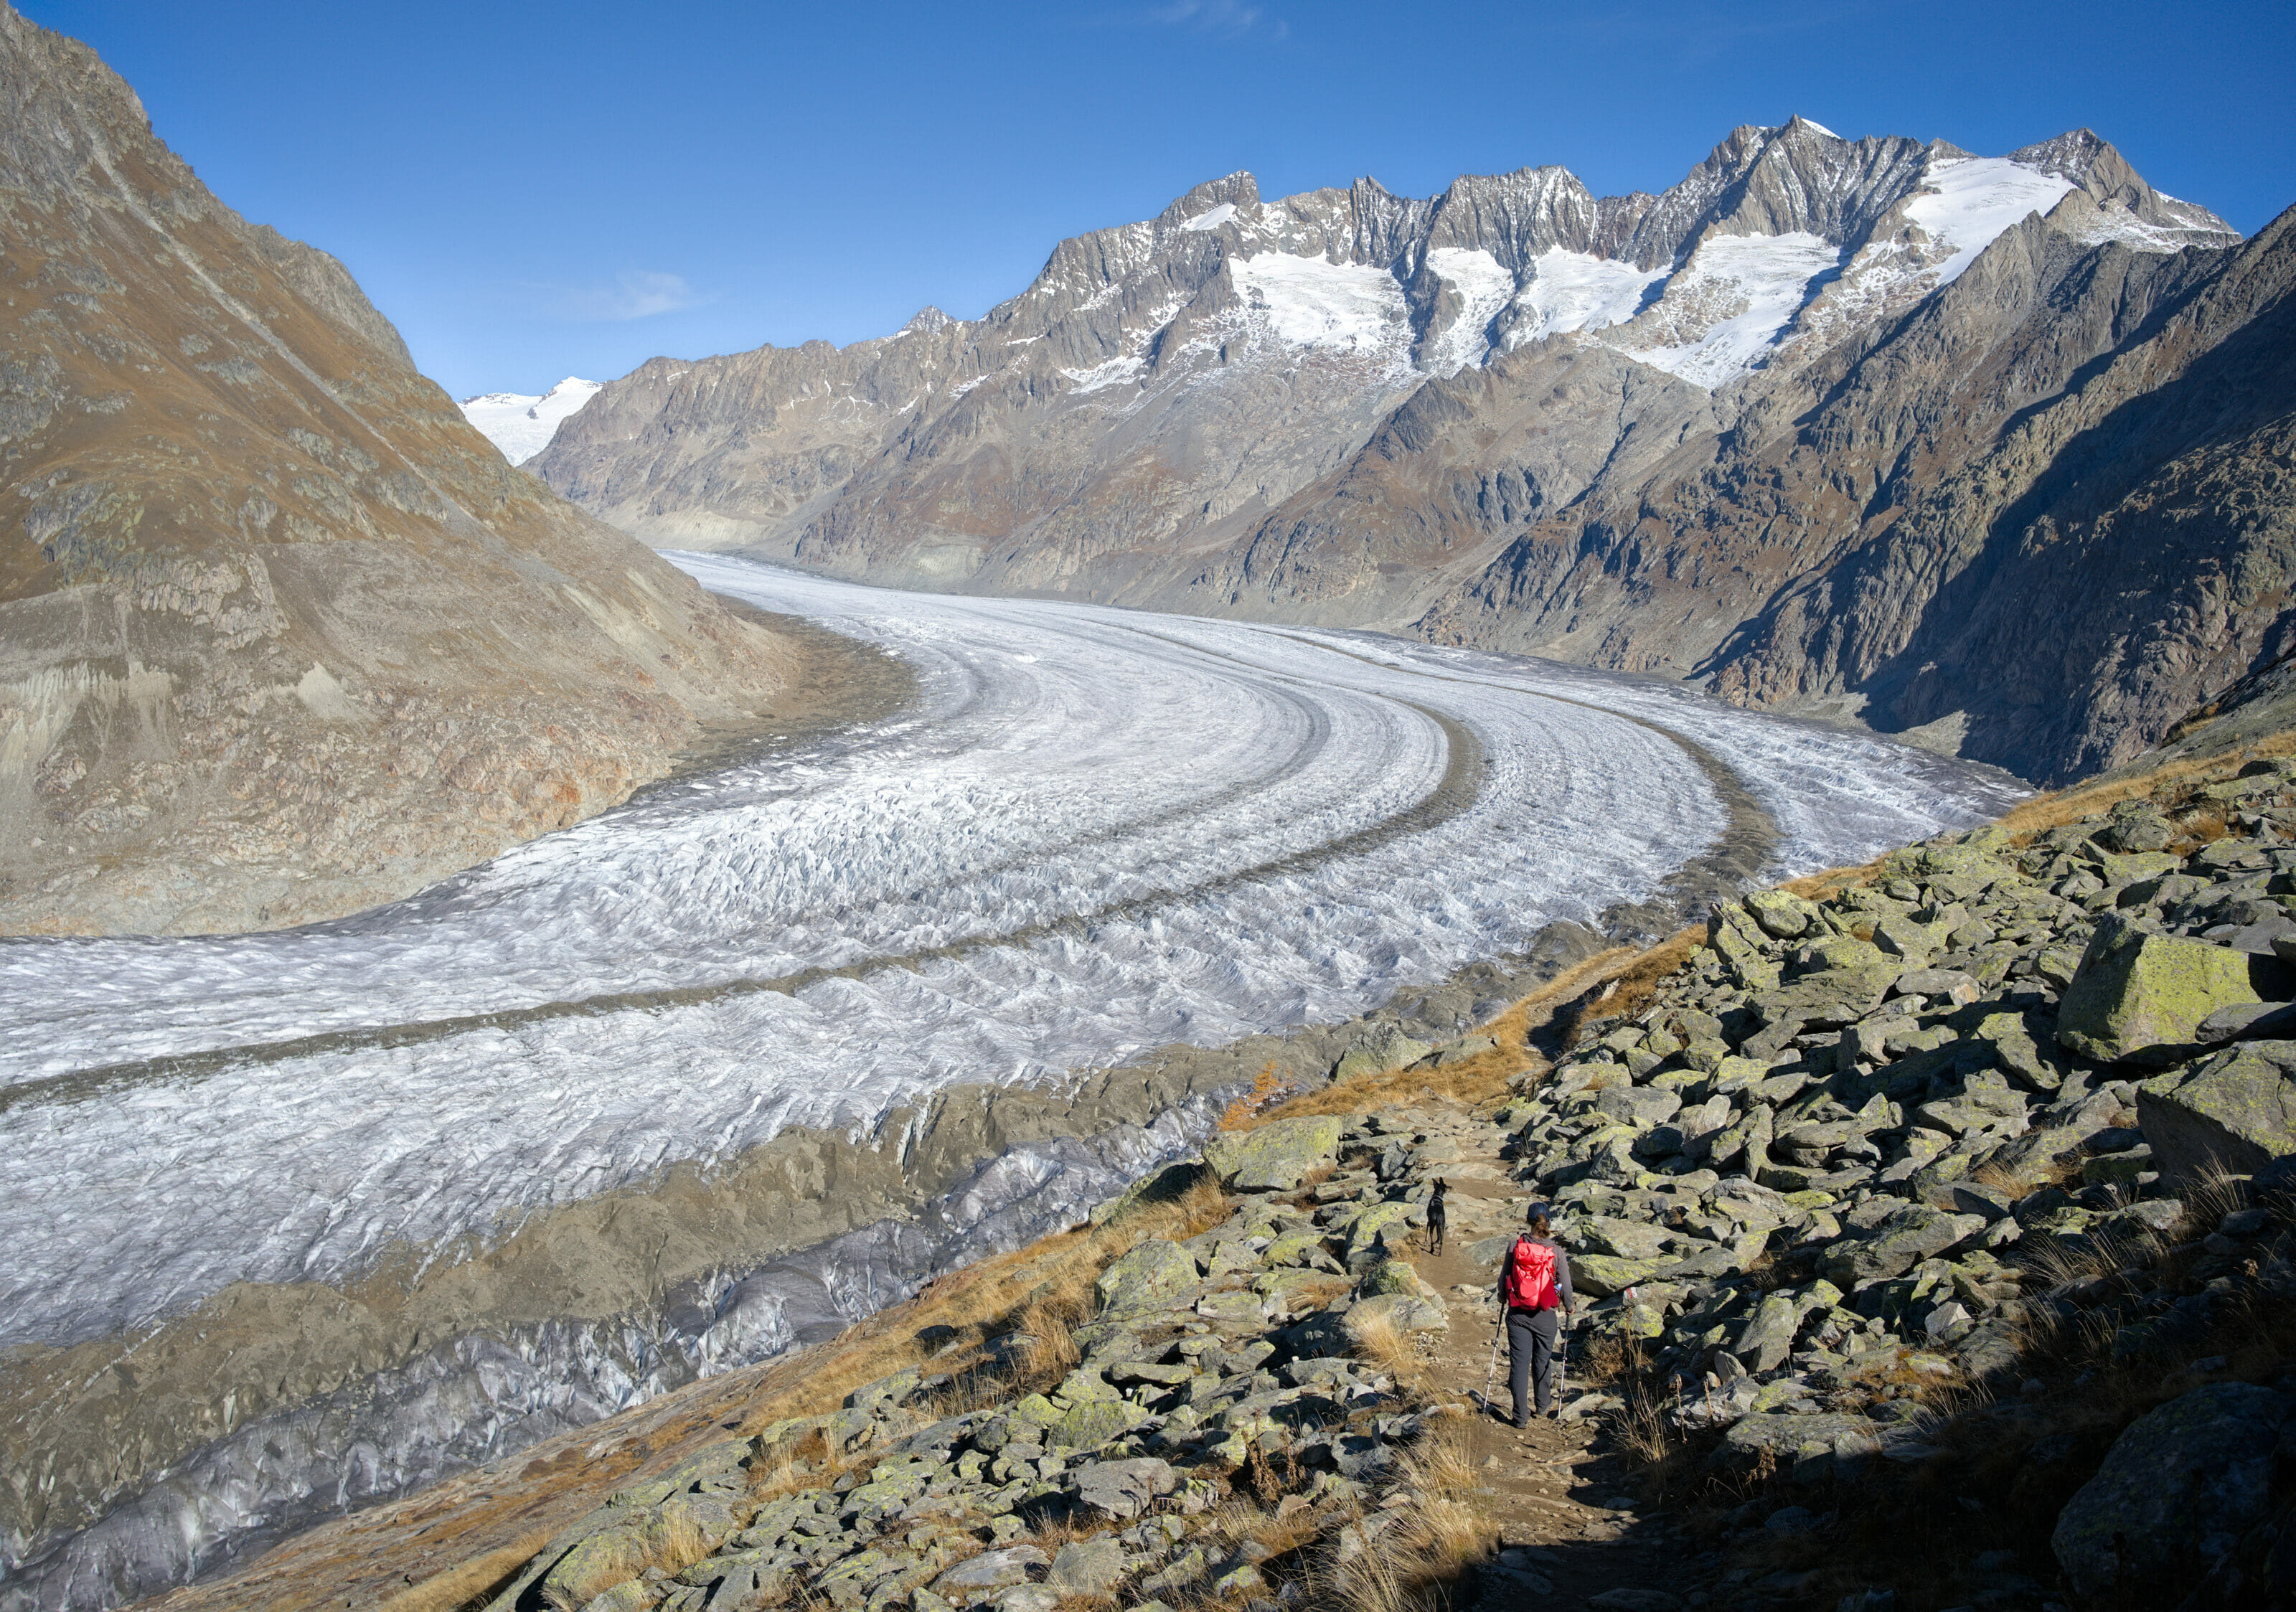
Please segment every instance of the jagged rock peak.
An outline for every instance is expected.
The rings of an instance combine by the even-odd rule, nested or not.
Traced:
[[[1201,231],[1215,228],[1240,211],[1256,214],[1261,204],[1255,176],[1248,171],[1241,170],[1194,186],[1167,207],[1153,222],[1160,232],[1175,228]]]

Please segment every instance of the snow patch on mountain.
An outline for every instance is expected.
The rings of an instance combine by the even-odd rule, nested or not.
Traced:
[[[1923,192],[1906,202],[1903,215],[1935,241],[1951,246],[1953,253],[1937,272],[1935,284],[1940,287],[1956,280],[1993,240],[2032,213],[2046,214],[2075,186],[2070,179],[2027,167],[2008,159],[1932,158],[1924,174]]]
[[[482,394],[463,400],[458,405],[466,420],[501,451],[511,464],[521,464],[540,454],[549,444],[560,422],[583,407],[602,388],[602,383],[569,376],[539,397],[506,393]]]
[[[1233,202],[1220,204],[1184,222],[1180,227],[1185,232],[1204,233],[1214,231],[1234,217],[1237,209]]]
[[[1437,248],[1427,252],[1427,265],[1465,304],[1455,320],[1445,329],[1427,356],[1429,369],[1446,376],[1484,361],[1490,348],[1488,328],[1492,320],[1506,307],[1515,292],[1513,277],[1488,251],[1480,249]]]
[[[1537,339],[1572,331],[1598,330],[1622,323],[1636,315],[1651,287],[1668,278],[1668,267],[1642,271],[1630,263],[1602,258],[1557,247],[1533,259],[1532,277],[1513,298],[1517,318],[1507,332],[1505,345],[1510,348]]]
[[[1072,394],[1081,395],[1134,381],[1145,366],[1144,359],[1135,356],[1119,356],[1088,369],[1063,369],[1060,373],[1072,383]]]
[[[1276,337],[1285,347],[1367,352],[1389,347],[1407,336],[1407,315],[1401,286],[1387,269],[1280,253],[1265,253],[1230,262],[1237,290],[1250,307],[1265,313]]]
[[[1641,361],[1710,390],[1766,365],[1801,307],[1810,299],[1819,278],[1840,268],[1841,249],[1805,231],[1776,235],[1716,235],[1701,243],[1682,270],[1669,282],[1658,303],[1633,322],[1620,347]]]

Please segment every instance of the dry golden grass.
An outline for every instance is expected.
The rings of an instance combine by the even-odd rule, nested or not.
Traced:
[[[1385,1315],[1376,1315],[1353,1324],[1355,1356],[1392,1376],[1400,1387],[1416,1385],[1421,1363],[1408,1337]]]
[[[1343,1561],[1330,1560],[1310,1577],[1310,1605],[1343,1607],[1349,1612],[1432,1612],[1449,1604],[1449,1591],[1471,1565],[1488,1556],[1496,1543],[1496,1527],[1472,1500],[1478,1490],[1464,1421],[1453,1420],[1431,1429],[1403,1461],[1401,1481],[1422,1493],[1412,1505],[1390,1514],[1394,1519],[1371,1546]]]
[[[379,1612],[460,1612],[463,1608],[481,1605],[520,1572],[549,1539],[547,1532],[537,1532],[512,1544],[462,1564],[426,1580],[381,1602]]]
[[[1705,943],[1706,928],[1701,924],[1685,927],[1654,946],[1631,955],[1607,978],[1617,986],[1589,1017],[1630,1019],[1646,1010],[1663,983],[1686,963]],[[1578,1044],[1576,1031],[1571,1044]]]
[[[1296,1089],[1288,1080],[1277,1075],[1275,1064],[1271,1061],[1259,1073],[1250,1090],[1235,1098],[1224,1111],[1216,1128],[1224,1132],[1248,1129],[1258,1117],[1290,1098]]]
[[[2143,798],[2169,800],[2205,784],[2235,776],[2248,761],[2281,758],[2296,753],[2296,731],[2270,734],[2239,749],[2204,759],[2175,761],[2137,776],[2101,780],[2041,795],[2020,805],[1999,820],[2001,826],[2022,839],[2106,811],[2120,801]],[[2222,833],[2222,814],[2218,813],[2218,836]]]
[[[1438,1070],[1408,1069],[1326,1086],[1294,1096],[1257,1115],[1237,1128],[1246,1129],[1277,1119],[1366,1112],[1395,1104],[1447,1099],[1472,1106],[1505,1098],[1510,1082],[1523,1075],[1546,1068],[1547,1060],[1528,1045],[1529,1034],[1546,1024],[1560,1007],[1645,954],[1620,945],[1591,956],[1522,998],[1478,1029],[1495,1037],[1497,1046]]]

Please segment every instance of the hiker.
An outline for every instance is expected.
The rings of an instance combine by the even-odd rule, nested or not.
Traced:
[[[1523,1428],[1530,1424],[1529,1392],[1535,1385],[1537,1412],[1542,1416],[1558,1416],[1560,1408],[1552,1406],[1554,1368],[1561,1326],[1576,1310],[1567,1254],[1551,1238],[1551,1215],[1546,1204],[1534,1204],[1528,1212],[1526,1231],[1518,1236],[1501,1264],[1498,1294],[1510,1349],[1513,1427]]]
[[[1433,1180],[1431,1194],[1427,1205],[1427,1229],[1430,1256],[1440,1256],[1443,1252],[1447,1225],[1446,1202],[1447,1182],[1439,1177]]]

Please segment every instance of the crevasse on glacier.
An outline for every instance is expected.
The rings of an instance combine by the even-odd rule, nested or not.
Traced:
[[[385,909],[295,932],[205,939],[12,940],[0,946],[0,1135],[15,1187],[0,1204],[0,1341],[85,1338],[177,1311],[229,1281],[331,1279],[394,1243],[490,1232],[533,1210],[644,1179],[675,1160],[726,1158],[791,1125],[850,1127],[949,1082],[1041,1080],[1176,1040],[1216,1045],[1255,1031],[1362,1012],[1398,989],[1524,945],[1544,924],[1644,896],[1721,831],[1725,810],[1671,731],[1726,757],[1776,821],[1787,864],[1828,865],[1997,811],[2013,791],[1997,776],[1853,733],[1734,711],[1669,685],[1360,635],[1269,628],[1062,604],[896,594],[694,554],[679,561],[708,585],[875,641],[919,669],[922,706],[899,718],[661,790]]]

